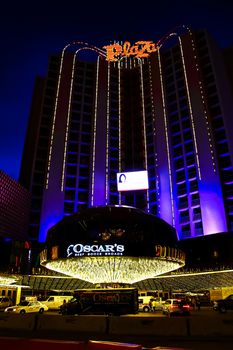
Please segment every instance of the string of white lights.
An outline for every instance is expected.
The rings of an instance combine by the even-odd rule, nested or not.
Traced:
[[[199,157],[197,144],[196,135],[195,125],[194,121],[193,112],[191,101],[189,87],[187,76],[185,61],[183,51],[183,47],[182,42],[180,36],[178,36],[179,43],[180,47],[182,61],[184,74],[185,79],[185,83],[187,94],[189,110],[190,117],[191,123],[192,131],[194,142],[195,154],[197,166],[198,174],[200,181],[201,179],[201,173],[199,161]]]
[[[91,189],[91,204],[93,207],[94,199],[94,190],[95,172],[95,166],[96,148],[96,132],[97,116],[98,98],[99,77],[99,60],[100,58],[98,56],[97,63],[96,82],[95,97],[94,116],[93,136],[93,147],[92,156],[93,154],[92,163],[92,170]]]
[[[67,153],[67,147],[68,139],[69,129],[71,114],[71,105],[73,90],[73,84],[75,67],[76,55],[79,50],[77,50],[74,55],[72,65],[72,70],[70,86],[69,97],[68,108],[67,119],[65,135],[65,141],[63,157],[62,175],[61,186],[61,191],[64,191],[64,184],[65,172]]]
[[[108,62],[107,81],[107,103],[106,118],[107,116],[106,123],[106,161],[105,168],[106,166],[105,179],[105,202],[106,206],[108,204],[109,192],[109,128],[110,108],[110,76],[111,66],[110,62]]]
[[[58,100],[58,95],[59,97],[61,79],[63,64],[64,56],[66,49],[71,45],[69,44],[65,46],[62,52],[60,64],[59,72],[57,89],[56,94],[54,110],[53,114],[52,125],[51,133],[49,150],[48,159],[47,171],[46,178],[46,189],[48,189],[50,173],[51,160],[52,154],[53,145],[54,137],[55,125],[57,112]]]
[[[146,125],[146,119],[145,112],[144,93],[144,87],[143,74],[142,63],[140,59],[139,58],[140,76],[141,95],[142,105],[142,113],[143,129],[144,147],[144,156],[145,168],[148,172],[147,150],[147,144]],[[149,213],[149,189],[146,190],[146,196],[147,210]]]
[[[152,109],[152,113],[153,129],[153,138],[156,137],[155,120],[156,122],[155,111],[154,98],[153,94],[152,81],[152,71],[151,62],[149,59],[148,63],[149,71],[150,93]],[[157,150],[155,150],[155,163],[156,175],[155,173],[156,179],[156,185],[157,201],[160,197],[160,184],[158,174],[158,161]],[[159,213],[160,215],[160,210]],[[150,206],[150,203],[149,204]]]
[[[216,166],[216,162],[213,144],[213,137],[211,133],[211,129],[209,123],[207,109],[206,105],[206,101],[204,92],[203,85],[200,75],[200,70],[197,58],[197,56],[195,44],[193,39],[193,35],[190,29],[188,29],[189,34],[191,38],[192,49],[193,51],[195,63],[196,70],[199,76],[198,80],[200,95],[201,95],[202,105],[204,113],[206,126],[208,137],[208,141],[211,154],[213,169],[215,173],[217,171]]]
[[[119,169],[118,167],[120,173],[122,171],[122,167],[121,150],[121,113],[121,68],[119,60],[118,62],[118,117],[119,123],[118,132],[119,138],[118,147],[118,151]],[[122,196],[120,191],[119,193],[119,198],[118,202],[120,206],[122,203]]]
[[[174,206],[174,201],[173,192],[172,187],[173,189],[172,179],[171,160],[170,149],[169,145],[168,128],[167,116],[166,109],[165,101],[164,86],[162,71],[161,60],[160,53],[160,49],[157,50],[158,56],[159,69],[160,77],[160,81],[162,97],[163,113],[165,129],[166,144],[168,160],[168,171],[169,175],[170,193],[171,202],[172,220],[172,224],[174,227],[175,223]]]
[[[60,259],[52,261],[49,261],[43,264],[49,269],[70,276],[93,283],[128,283],[130,284],[170,272],[184,266],[184,260],[180,259],[155,257],[154,258],[146,257],[126,257],[110,256],[100,257],[97,256],[93,257],[77,257],[66,259]]]

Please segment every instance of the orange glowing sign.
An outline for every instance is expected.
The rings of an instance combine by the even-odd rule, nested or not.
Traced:
[[[130,42],[126,41],[122,46],[118,43],[113,44],[105,46],[104,47],[106,50],[106,59],[109,61],[116,61],[122,58],[123,57],[134,56],[137,58],[141,58],[148,57],[148,55],[152,52],[153,52],[157,51],[158,47],[156,44],[151,41],[138,41],[133,45],[132,46]]]

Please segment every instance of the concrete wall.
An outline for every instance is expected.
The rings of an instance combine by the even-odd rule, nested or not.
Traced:
[[[98,336],[103,339],[107,336],[135,336],[144,337],[142,336],[187,338],[192,337],[233,337],[233,314],[229,312],[225,315],[217,314],[212,317],[201,315],[197,315],[189,317],[148,317],[112,316],[96,315],[74,316],[48,315],[33,314],[19,315],[0,313],[0,336],[8,334],[12,336],[20,335],[21,336],[29,335],[35,337],[41,337],[47,335],[51,338],[53,334],[60,338],[73,336],[89,334]]]

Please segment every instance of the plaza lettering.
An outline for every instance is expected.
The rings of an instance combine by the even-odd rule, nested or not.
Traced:
[[[115,244],[111,245],[84,245],[80,243],[76,244],[72,244],[68,246],[67,251],[67,257],[78,256],[88,255],[89,256],[99,256],[106,255],[104,256],[119,255],[123,255],[124,250],[124,246],[122,245]]]
[[[152,52],[153,52],[157,51],[158,47],[156,44],[151,41],[138,41],[133,45],[132,46],[130,42],[126,41],[122,46],[118,43],[113,44],[105,46],[104,47],[106,50],[106,60],[111,61],[117,61],[121,59],[122,57],[126,57],[133,56],[137,58],[141,58],[148,57],[148,55]]]

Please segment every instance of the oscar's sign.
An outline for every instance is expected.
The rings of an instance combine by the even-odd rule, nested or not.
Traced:
[[[121,59],[122,57],[126,57],[133,56],[137,58],[143,58],[148,57],[149,54],[158,50],[158,48],[157,44],[156,44],[151,41],[138,41],[133,45],[132,46],[130,42],[126,41],[122,46],[118,43],[113,44],[105,46],[104,47],[106,50],[106,60],[111,61],[117,61]]]
[[[111,244],[105,245],[106,244],[100,245],[95,244],[93,245],[84,245],[80,243],[76,243],[78,244],[72,244],[68,246],[67,251],[67,257],[80,256],[86,255],[90,256],[99,255],[97,256],[108,255],[123,255],[124,250],[124,245],[115,244]]]

